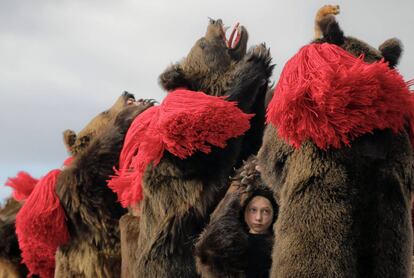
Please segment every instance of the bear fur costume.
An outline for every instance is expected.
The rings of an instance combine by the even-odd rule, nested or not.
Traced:
[[[0,238],[2,239],[0,242],[0,277],[26,277],[29,272],[27,266],[22,261],[22,253],[19,247],[18,238],[16,232],[16,217],[24,202],[29,196],[39,180],[34,178],[25,172],[19,172],[17,176],[13,178],[9,178],[6,182],[5,185],[13,188],[12,196],[7,199],[5,203],[0,209]],[[39,277],[36,275],[31,275],[34,277]]]
[[[7,180],[6,185],[13,188],[13,196],[8,199],[3,207],[0,208],[0,233],[2,240],[0,244],[1,253],[0,266],[0,277],[24,277],[29,273],[28,269],[22,260],[22,253],[19,247],[18,239],[16,233],[16,217],[23,204],[30,195],[39,180],[32,177],[27,172],[19,172],[17,176]],[[92,137],[97,135],[100,130],[114,115],[110,114],[118,112],[121,108],[124,97],[122,97],[112,106],[114,107],[98,115],[79,133],[82,140],[76,140],[76,135],[74,131],[68,130],[64,132],[64,144],[69,151],[73,150],[71,145],[75,145],[76,150],[80,151],[86,147]],[[65,161],[65,165],[70,163],[71,157]],[[34,277],[38,277],[36,274],[30,274]],[[75,150],[72,154],[77,153]]]
[[[17,213],[21,207],[21,203],[17,201],[12,198],[8,198],[4,206],[0,208],[0,273],[0,277],[9,277],[11,278],[24,277],[28,274],[28,270],[26,266],[21,263],[21,252],[19,248],[17,237],[15,231],[15,218]]]
[[[198,272],[203,278],[228,277],[245,277],[245,271],[248,264],[248,239],[246,223],[244,221],[244,208],[252,193],[257,190],[267,191],[273,196],[273,192],[264,184],[256,167],[256,156],[251,156],[236,173],[226,194],[211,215],[210,222],[201,234],[195,246],[196,263]],[[273,234],[270,234],[268,240],[269,255],[271,252],[273,241]],[[277,218],[278,210],[274,211],[273,222]]]
[[[277,222],[274,227],[275,239],[271,277],[411,277],[412,233],[410,211],[410,196],[413,180],[413,154],[408,133],[404,130],[397,135],[389,129],[379,130],[361,136],[350,142],[350,146],[334,149],[322,150],[309,140],[304,142],[296,149],[278,136],[278,130],[270,123],[266,128],[262,146],[258,154],[258,159],[263,179],[275,192],[280,208]],[[379,47],[379,51],[359,40],[351,37],[345,37],[333,15],[320,22],[323,38],[314,43],[329,43],[337,45],[357,57],[364,53],[364,60],[370,63],[384,58],[392,68],[398,63],[402,48],[398,40],[388,40]]]
[[[118,98],[114,104],[108,109],[100,113],[96,116],[77,134],[72,129],[68,129],[63,132],[63,136],[64,144],[67,149],[72,156],[76,156],[79,152],[84,151],[94,137],[97,137],[105,128],[109,123],[113,122],[117,115],[119,113],[126,107],[124,106],[131,104],[135,99],[133,95],[125,91],[122,96]]]
[[[168,67],[159,77],[159,83],[167,92],[177,88],[185,88],[190,90],[203,92],[209,95],[218,96],[226,95],[232,85],[232,80],[236,79],[239,73],[236,69],[246,52],[248,39],[248,33],[245,27],[238,24],[234,27],[232,34],[227,40],[223,28],[221,30],[222,20],[214,20],[210,19],[210,24],[206,32],[205,36],[196,41],[189,53],[183,60]],[[255,97],[251,99],[252,103],[248,103],[246,98],[239,106],[243,110],[255,115],[250,121],[252,126],[243,137],[244,142],[238,159],[236,164],[236,168],[240,167],[243,161],[247,159],[251,154],[256,154],[262,144],[262,140],[265,123],[265,101],[267,97],[267,91],[260,90]],[[273,68],[268,70],[270,75]]]
[[[166,152],[159,163],[154,169],[148,168],[142,182],[144,195],[135,216],[127,215],[120,219],[122,250],[122,277],[197,277],[193,253],[194,243],[198,235],[208,221],[209,216],[227,189],[229,177],[232,173],[234,167],[245,154],[241,154],[242,150],[243,136],[230,140],[224,149],[214,147],[209,155],[199,152],[183,160]],[[205,36],[197,41],[185,59],[180,63],[170,66],[160,77],[160,83],[167,91],[182,87],[195,91],[201,91],[213,96],[227,96],[228,101],[236,101],[244,113],[252,113],[259,102],[262,107],[272,69],[270,51],[263,45],[259,45],[246,54],[247,32],[244,27],[238,27],[238,38],[235,43],[226,43],[222,20],[210,20]]]
[[[22,277],[26,276],[28,272],[25,264],[21,263],[22,259],[15,230],[15,226],[16,216],[26,198],[30,195],[28,178],[32,178],[33,187],[30,187],[33,191],[34,185],[38,182],[25,172],[24,178],[21,173],[16,177],[7,181],[6,185],[13,187],[14,191],[13,193],[14,199],[10,198],[5,207],[0,210],[0,233],[3,239],[1,243],[2,251],[1,265],[0,269],[4,272],[7,268],[10,276],[15,276],[13,273],[19,270]],[[109,109],[96,116],[79,134],[78,139],[74,131],[68,129],[64,133],[64,143],[67,149],[75,156],[79,154],[86,149],[93,138],[98,136],[111,121],[113,122],[115,118],[125,107],[125,105],[133,99],[133,95],[126,92],[118,98],[114,105]]]
[[[125,92],[110,109],[95,117],[83,131],[76,138],[66,130],[64,134],[65,141],[71,151],[74,159],[71,165],[63,170],[57,179],[56,192],[65,211],[70,237],[69,243],[59,247],[56,256],[56,262],[55,277],[119,277],[121,270],[119,219],[125,212],[116,199],[116,195],[107,187],[106,180],[114,173],[113,168],[117,164],[125,135],[133,119],[148,108],[153,105],[153,101],[140,101],[133,105],[129,105],[134,99],[133,95]]]

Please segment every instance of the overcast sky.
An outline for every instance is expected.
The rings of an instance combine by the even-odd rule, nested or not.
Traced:
[[[271,49],[273,60],[277,65],[272,79],[277,81],[280,72],[287,60],[312,38],[315,11],[324,4],[340,4],[342,13],[337,17],[346,35],[353,35],[376,47],[389,37],[401,38],[405,48],[399,69],[406,79],[414,78],[414,0],[348,0],[332,2],[303,0],[266,1],[262,0],[243,1],[211,0],[206,1],[154,0],[149,1],[137,0],[57,0],[42,1],[0,0],[0,201],[10,195],[10,190],[3,186],[7,178],[15,176],[18,171],[24,170],[38,178],[52,169],[59,167],[67,156],[62,139],[62,131],[69,128],[79,131],[93,116],[109,107],[124,90],[128,90],[139,98],[154,98],[161,101],[165,94],[157,84],[157,77],[169,64],[177,61],[186,55],[195,41],[204,34],[209,18],[222,18],[226,25],[232,25],[238,21],[248,29],[250,36],[249,45],[265,42]]]

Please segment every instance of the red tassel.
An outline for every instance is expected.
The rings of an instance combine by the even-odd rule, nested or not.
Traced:
[[[70,166],[72,163],[74,159],[74,157],[70,156],[72,157],[69,157],[64,161],[63,166]]]
[[[4,185],[9,186],[13,188],[13,198],[17,201],[23,201],[27,199],[33,190],[35,186],[39,180],[34,178],[29,174],[27,172],[21,171],[19,172],[18,172],[17,176],[13,178],[8,178],[8,179]],[[73,157],[69,157],[64,161],[63,165],[66,166],[70,166],[74,158]]]
[[[207,95],[201,92],[196,92],[183,89],[178,89],[168,94],[160,106],[152,107],[141,114],[135,119],[128,131],[120,157],[120,165],[114,176],[108,182],[108,186],[118,194],[118,198],[124,207],[136,205],[142,198],[141,180],[146,169],[151,163],[156,166],[162,157],[165,150],[180,158],[184,159],[199,151],[209,154],[212,146],[224,148],[227,140],[240,136],[250,128],[249,120],[253,115],[244,114],[235,103],[226,101],[222,98]]]
[[[267,112],[267,121],[277,128],[279,136],[285,139],[291,145],[298,147],[306,140],[312,140],[320,149],[326,149],[330,147],[339,148],[343,145],[349,145],[350,141],[366,133],[371,133],[375,129],[391,128],[395,132],[400,132],[406,123],[414,131],[414,101],[413,96],[408,87],[409,85],[395,69],[390,69],[386,63],[382,61],[371,64],[365,63],[362,58],[356,58],[346,51],[335,45],[325,43],[323,44],[311,44],[304,47],[286,63]]]
[[[58,247],[68,242],[69,236],[66,224],[64,211],[55,192],[55,187],[57,178],[61,171],[59,170],[52,170],[47,175],[40,179],[36,186],[16,216],[16,233],[18,237],[19,245],[22,252],[23,263],[25,263],[30,272],[29,276],[36,274],[42,277],[53,277],[55,265],[55,254]]]
[[[9,186],[13,188],[13,198],[17,201],[23,201],[27,199],[33,190],[35,186],[38,181],[38,179],[33,178],[31,175],[26,172],[22,171],[20,171],[17,175],[17,176],[13,178],[10,178],[6,181],[5,185]]]

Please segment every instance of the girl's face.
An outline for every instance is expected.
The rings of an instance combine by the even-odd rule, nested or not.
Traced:
[[[249,233],[254,234],[265,234],[270,232],[269,228],[272,223],[273,217],[273,210],[272,206],[270,202],[267,198],[260,196],[255,196],[249,203],[246,208],[244,214],[245,221],[249,228]]]

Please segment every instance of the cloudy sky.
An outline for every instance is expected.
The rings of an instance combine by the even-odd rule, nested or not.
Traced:
[[[250,36],[249,45],[265,42],[270,46],[273,59],[277,66],[272,80],[277,80],[283,66],[292,55],[312,38],[314,15],[318,8],[325,4],[338,4],[342,7],[338,19],[345,33],[362,39],[376,47],[389,37],[401,38],[405,48],[399,69],[406,79],[414,78],[414,38],[412,31],[414,27],[414,0],[347,0],[334,2],[302,0],[245,1],[211,0],[207,1],[155,0],[148,1],[116,0],[25,0],[0,0],[0,201],[10,195],[10,190],[3,185],[8,177],[14,177],[19,170],[24,170],[39,178],[52,169],[59,167],[67,156],[62,139],[62,131],[69,128],[79,131],[93,116],[109,107],[124,89],[132,92],[139,98],[153,98],[161,100],[165,94],[157,84],[157,77],[169,64],[177,61],[186,55],[196,39],[203,35],[209,18],[222,18],[225,24],[232,25],[238,21],[248,28]]]

